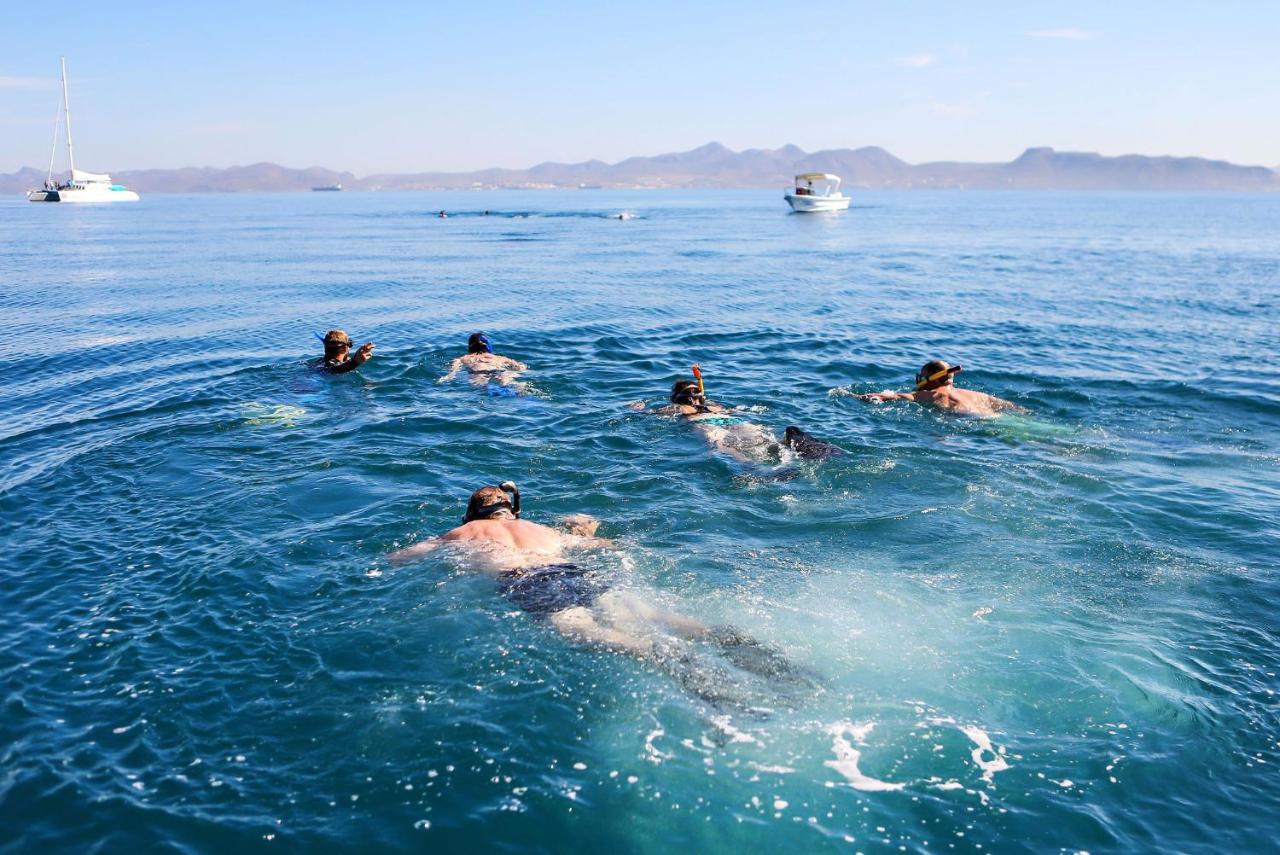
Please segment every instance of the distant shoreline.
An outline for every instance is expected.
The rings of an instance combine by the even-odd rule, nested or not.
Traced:
[[[910,164],[877,147],[806,152],[794,146],[736,152],[714,142],[686,152],[630,158],[611,164],[596,160],[573,164],[544,163],[525,169],[488,169],[462,173],[432,172],[358,175],[317,167],[298,169],[267,163],[222,168],[196,167],[172,169],[110,170],[116,179],[142,193],[311,192],[314,187],[340,185],[344,192],[515,190],[781,189],[800,171],[826,171],[841,175],[847,189],[1065,191],[1214,192],[1280,192],[1280,172],[1262,166],[1244,166],[1206,158],[1135,155],[1107,156],[1085,152],[1060,152],[1050,148],[1031,148],[1009,163],[941,162]],[[43,183],[46,171],[28,167],[0,176],[0,194],[24,192]]]

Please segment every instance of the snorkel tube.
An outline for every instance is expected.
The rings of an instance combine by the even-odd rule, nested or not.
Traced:
[[[698,364],[692,364],[691,370],[697,382],[699,395],[705,397],[705,388],[702,373]]]
[[[960,364],[939,370],[927,376],[922,373],[916,375],[916,389],[919,391],[928,391],[939,387],[945,384],[946,380],[963,370]]]
[[[518,519],[520,515],[521,501],[519,488],[512,480],[506,480],[499,485],[499,489],[508,493],[511,497],[511,509],[514,516]]]

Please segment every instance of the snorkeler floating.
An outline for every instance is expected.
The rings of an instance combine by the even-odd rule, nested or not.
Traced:
[[[992,416],[1002,411],[1023,411],[1023,408],[1012,402],[980,392],[954,387],[954,375],[963,370],[960,365],[952,366],[941,360],[934,360],[924,365],[916,376],[916,390],[911,392],[886,391],[859,395],[860,400],[875,403],[886,401],[904,400],[964,415]]]
[[[375,346],[373,342],[367,342],[352,353],[353,342],[346,332],[335,328],[322,336],[316,334],[323,344],[325,351],[324,357],[312,360],[310,364],[314,367],[329,373],[340,374],[354,370],[369,360]]]
[[[699,365],[694,365],[691,370],[696,380],[680,378],[672,386],[669,405],[653,409],[652,413],[682,416],[694,425],[713,448],[743,463],[758,464],[777,456],[784,445],[802,457],[814,459],[835,456],[843,451],[815,439],[797,428],[790,427],[782,444],[767,427],[754,423],[734,410],[712,402],[706,396],[704,379]],[[630,404],[632,409],[644,410],[644,401]]]
[[[706,641],[739,670],[784,681],[789,688],[813,688],[812,679],[779,652],[729,625],[709,626],[693,618],[661,610],[631,592],[612,590],[601,576],[569,559],[569,553],[612,547],[612,541],[595,537],[600,521],[582,513],[562,519],[562,530],[520,519],[521,503],[519,490],[512,481],[481,488],[471,495],[462,524],[440,536],[391,553],[389,559],[396,564],[412,561],[440,548],[453,547],[466,557],[469,568],[495,575],[504,596],[527,613],[547,619],[566,638],[652,661],[673,675],[690,691],[709,701],[733,700],[735,690],[716,669],[699,663],[690,644]]]
[[[566,560],[566,551],[581,551],[613,546],[612,542],[594,536],[600,522],[585,514],[574,515],[562,521],[564,531],[520,519],[520,493],[514,482],[507,481],[498,486],[481,487],[472,494],[462,525],[436,537],[390,554],[390,560],[398,564],[415,559],[448,544],[476,547],[471,553],[476,568],[497,574],[503,594],[526,612],[547,617],[557,630],[568,637],[644,657],[654,652],[654,640],[643,632],[644,626],[665,628],[687,638],[711,637],[712,630],[694,619],[659,611],[631,594],[612,591],[586,568]]]
[[[449,371],[436,382],[443,383],[453,379],[465,368],[470,374],[470,380],[475,385],[484,385],[490,382],[512,388],[521,393],[529,391],[527,385],[518,380],[518,373],[528,369],[528,366],[514,359],[494,353],[491,339],[484,332],[476,332],[469,337],[467,354],[452,361]]]

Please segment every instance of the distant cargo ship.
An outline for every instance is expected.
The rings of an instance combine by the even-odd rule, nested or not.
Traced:
[[[340,191],[344,190],[340,182],[332,185],[320,186],[312,187],[312,191],[317,192]]]

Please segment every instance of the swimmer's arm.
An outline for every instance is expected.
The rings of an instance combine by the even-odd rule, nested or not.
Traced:
[[[616,546],[616,542],[612,539],[578,535],[573,533],[561,535],[566,548],[570,548],[586,550],[595,549],[604,549]]]
[[[501,357],[504,361],[503,367],[505,370],[518,371],[523,371],[528,369],[527,365],[514,359],[507,357]]]
[[[375,346],[373,342],[366,342],[345,361],[328,369],[330,373],[339,374],[346,373],[356,369],[368,361]]]
[[[400,564],[415,560],[423,556],[442,545],[447,536],[440,538],[431,538],[406,548],[395,551],[389,554],[388,559],[394,564]]]
[[[903,393],[886,390],[880,392],[863,394],[857,395],[858,399],[866,402],[877,403],[896,400],[905,400],[918,403],[914,392]]]
[[[457,377],[463,366],[463,362],[462,358],[455,358],[450,365],[450,370],[436,381],[439,383],[445,383]]]
[[[566,530],[567,534],[563,535],[566,545],[584,549],[603,548],[608,548],[616,545],[612,539],[594,537],[600,525],[599,520],[587,514],[572,514],[560,519],[559,524]]]

